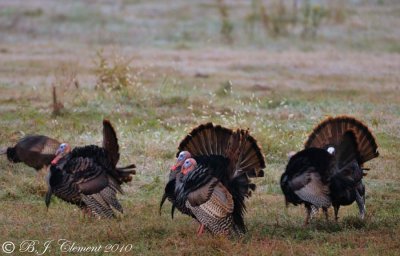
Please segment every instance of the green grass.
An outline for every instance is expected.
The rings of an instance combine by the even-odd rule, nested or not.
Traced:
[[[347,5],[345,22],[339,24],[321,23],[316,39],[303,40],[292,35],[273,39],[255,31],[252,40],[242,33],[244,19],[251,7],[237,4],[228,7],[234,27],[234,45],[227,47],[220,39],[216,2],[197,4],[178,1],[167,8],[154,1],[124,1],[121,7],[77,3],[52,11],[45,5],[39,8],[33,2],[23,6],[11,5],[0,12],[0,23],[4,20],[6,37],[0,37],[0,147],[11,145],[25,134],[45,134],[77,146],[91,144],[102,145],[102,118],[109,118],[116,129],[120,144],[121,164],[135,163],[138,171],[132,182],[124,186],[125,194],[119,197],[126,213],[113,220],[86,219],[76,207],[53,197],[49,210],[45,208],[44,197],[47,188],[44,179],[38,179],[34,170],[20,164],[9,164],[4,157],[0,157],[0,244],[8,240],[18,243],[28,239],[45,240],[69,239],[82,246],[116,244],[123,245],[133,244],[131,253],[113,253],[120,255],[327,255],[399,255],[400,187],[400,139],[399,52],[394,42],[399,33],[393,33],[400,23],[396,11],[399,4],[391,0],[378,5],[363,2],[360,6]],[[160,217],[158,210],[160,199],[180,140],[195,126],[210,121],[231,128],[248,128],[261,145],[267,162],[265,177],[254,180],[258,187],[248,202],[248,210],[245,219],[249,232],[240,239],[196,235],[197,223],[177,212],[174,219],[170,218],[170,204],[166,203]],[[378,140],[380,157],[366,164],[371,169],[365,179],[367,190],[367,218],[359,221],[356,204],[340,208],[338,224],[332,220],[333,210],[329,212],[331,218],[327,223],[322,213],[307,227],[302,226],[305,212],[303,207],[285,206],[279,180],[287,162],[287,152],[300,150],[308,134],[316,124],[328,115],[352,114],[367,123]],[[117,74],[108,69],[112,79],[129,76],[134,82],[120,89],[98,90],[94,88],[98,79],[96,55],[101,50],[109,63],[123,64],[112,59],[116,54],[130,61],[130,67]],[[59,86],[59,100],[65,107],[59,116],[52,115],[51,84]],[[62,85],[62,68],[75,71],[80,87]],[[52,243],[50,255],[61,255],[59,247]],[[80,9],[75,14],[67,11]]]
[[[385,105],[394,103],[382,98],[373,103],[366,103],[362,100],[370,93],[361,91],[335,92],[315,91],[311,92],[278,90],[274,92],[274,96],[248,97],[245,92],[234,90],[231,94],[220,97],[214,94],[210,95],[207,90],[186,88],[188,92],[163,88],[154,85],[141,92],[145,95],[142,99],[127,100],[117,93],[107,95],[92,89],[80,89],[79,93],[64,94],[64,101],[68,103],[65,112],[60,116],[51,118],[51,109],[41,102],[47,98],[41,89],[26,99],[15,101],[9,99],[2,101],[2,108],[16,109],[18,116],[7,111],[0,112],[3,127],[1,135],[5,145],[15,141],[20,135],[14,132],[21,130],[25,133],[41,133],[60,138],[74,145],[101,144],[101,119],[105,117],[111,119],[117,131],[121,147],[121,164],[135,162],[138,167],[138,174],[132,182],[124,187],[125,194],[120,197],[126,213],[115,220],[105,221],[85,219],[77,209],[57,199],[53,199],[50,209],[46,210],[43,199],[46,188],[44,181],[38,182],[34,171],[22,165],[11,165],[3,158],[0,163],[2,170],[0,181],[2,185],[0,197],[3,202],[0,228],[4,231],[1,240],[21,241],[26,238],[43,240],[65,238],[86,246],[96,244],[118,243],[122,245],[132,243],[134,254],[220,254],[308,254],[363,253],[374,254],[395,252],[397,242],[388,238],[399,234],[398,224],[400,213],[398,175],[395,168],[398,163],[399,153],[394,149],[400,147],[400,140],[393,134],[388,134],[384,128],[392,125],[391,120],[398,118],[398,110],[389,108],[383,115],[370,114],[370,108],[385,109]],[[189,218],[178,213],[173,221],[169,218],[169,202],[159,217],[158,206],[169,167],[173,162],[177,144],[191,127],[209,120],[230,127],[248,127],[260,143],[266,155],[267,163],[266,176],[255,181],[259,188],[249,201],[246,219],[249,231],[242,239],[231,241],[225,238],[214,238],[208,234],[200,238],[195,236],[196,224]],[[278,182],[286,163],[286,152],[300,149],[306,135],[318,121],[322,119],[325,112],[333,114],[347,113],[349,93],[355,95],[352,104],[359,117],[372,126],[380,146],[381,157],[371,162],[372,169],[366,178],[367,190],[367,218],[364,222],[358,219],[356,206],[343,207],[340,212],[341,219],[338,224],[332,221],[326,223],[321,215],[307,228],[302,227],[304,212],[302,206],[285,208]],[[370,120],[387,120],[373,128]],[[198,107],[195,112],[188,104]],[[159,89],[167,93],[159,95]],[[13,93],[20,91],[11,89]]]

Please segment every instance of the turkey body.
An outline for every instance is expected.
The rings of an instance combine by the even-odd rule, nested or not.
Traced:
[[[329,196],[329,178],[331,174],[330,168],[333,157],[326,150],[315,148],[311,148],[300,151],[292,157],[291,157],[284,173],[281,177],[280,185],[286,199],[286,201],[296,205],[304,203],[307,205],[314,205],[318,207],[327,207],[331,204]]]
[[[244,234],[246,229],[243,218],[244,208],[244,199],[250,195],[251,191],[255,189],[255,185],[251,183],[246,174],[241,174],[235,177],[231,180],[225,176],[229,163],[229,159],[218,156],[211,156],[198,158],[198,164],[195,170],[194,170],[187,175],[182,177],[182,181],[178,183],[176,191],[177,197],[175,202],[177,209],[184,209],[190,212],[192,216],[208,229],[212,234],[217,235]],[[237,182],[242,178],[242,182]]]
[[[365,188],[362,179],[365,174],[362,167],[364,163],[378,156],[377,145],[373,136],[368,127],[358,120],[352,117],[344,116],[340,116],[335,118],[328,118],[320,123],[310,135],[305,144],[305,149],[297,153],[291,157],[281,178],[280,184],[287,203],[291,203],[295,205],[304,204],[307,210],[307,214],[305,224],[308,224],[310,217],[311,207],[322,208],[327,215],[327,209],[331,204],[334,208],[336,221],[337,219],[340,206],[345,205],[349,205],[356,201],[359,208],[361,218],[365,217]]]
[[[68,145],[64,143],[60,145],[57,156],[52,162],[48,178],[48,191],[46,197],[46,205],[49,206],[52,194],[67,202],[74,204],[92,215],[108,218],[115,217],[114,209],[122,213],[123,209],[116,197],[118,192],[122,193],[121,184],[132,181],[131,175],[135,174],[135,165],[130,165],[120,168],[116,167],[119,159],[119,148],[117,138],[113,128],[108,120],[103,120],[103,147],[92,145],[74,148],[71,152]]]
[[[165,187],[164,191],[165,191],[160,204],[160,215],[161,213],[161,209],[166,199],[172,203],[171,214],[172,219],[174,216],[174,211],[176,207],[181,213],[192,217],[195,218],[195,217],[190,209],[184,204],[176,204],[177,189],[180,187],[183,181],[184,176],[181,171],[181,170],[180,166],[177,169],[173,171],[171,170],[169,175],[169,179]]]
[[[169,180],[165,188],[165,192],[160,207],[167,197],[173,203],[172,212],[174,208],[196,219],[200,224],[199,235],[204,227],[215,235],[224,235],[243,234],[246,230],[243,217],[246,210],[245,203],[245,198],[250,197],[251,193],[255,188],[255,184],[251,183],[249,177],[260,177],[264,175],[262,170],[265,166],[264,158],[259,147],[254,139],[244,129],[235,131],[208,123],[194,129],[183,139],[178,148],[178,161],[182,152],[187,152],[191,157],[184,162],[191,160],[193,164],[193,170],[186,173],[182,166],[170,172]]]
[[[30,135],[25,137],[18,141],[14,147],[8,147],[4,152],[7,156],[8,160],[11,162],[17,163],[21,162],[33,168],[38,171],[39,170],[46,166],[49,166],[52,160],[54,159],[56,150],[59,148],[60,142],[56,140],[43,135]]]
[[[345,206],[350,205],[356,202],[359,208],[360,217],[364,219],[366,213],[365,198],[365,186],[362,180],[364,174],[362,169],[356,160],[348,165],[345,170],[332,175],[329,185],[330,192],[330,196],[332,203],[333,208],[334,206],[335,218],[337,221],[338,217],[338,213],[340,206]]]
[[[122,192],[117,170],[109,159],[105,150],[93,145],[83,147],[76,148],[67,155],[56,165],[52,165],[50,169],[49,184],[52,193],[65,201],[76,205],[83,209],[88,209],[96,215],[103,217],[115,217],[112,207],[122,213],[123,210],[116,197],[117,192]]]

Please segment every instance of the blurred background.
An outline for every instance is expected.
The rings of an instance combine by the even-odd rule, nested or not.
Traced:
[[[195,1],[142,1],[138,0],[94,1],[10,1],[4,0],[1,4],[1,44],[12,44],[28,42],[34,45],[51,43],[59,46],[80,45],[93,47],[113,45],[124,47],[183,49],[224,46],[267,49],[278,51],[293,49],[304,51],[323,49],[342,49],[366,51],[398,52],[399,33],[398,28],[398,0],[339,0],[335,1],[301,0],[273,0],[267,1],[257,0],[241,1],[217,0]]]

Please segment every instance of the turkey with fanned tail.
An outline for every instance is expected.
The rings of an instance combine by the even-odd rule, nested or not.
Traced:
[[[48,178],[48,191],[46,197],[46,206],[48,207],[50,203],[51,195],[54,194],[61,199],[70,203],[75,204],[87,213],[91,215],[108,218],[115,217],[114,209],[122,213],[123,209],[116,197],[117,192],[122,193],[121,184],[133,180],[131,175],[135,174],[135,165],[130,165],[120,168],[116,167],[119,157],[119,148],[116,134],[111,124],[108,120],[103,120],[103,147],[92,145],[81,147],[77,147],[72,150],[68,144],[62,143],[56,153],[56,157],[52,161]]]
[[[297,153],[291,157],[281,178],[280,185],[285,196],[286,204],[291,203],[295,205],[304,203],[307,212],[305,224],[308,224],[313,209],[322,208],[328,219],[327,210],[330,205],[334,205],[335,219],[338,220],[338,210],[341,205],[348,205],[356,201],[359,208],[361,218],[365,218],[365,187],[362,181],[362,177],[366,175],[364,172],[363,164],[379,155],[375,139],[367,126],[360,121],[352,117],[346,116],[340,116],[334,118],[330,117],[321,122],[313,131],[309,136],[305,144],[305,149]]]
[[[265,166],[264,157],[255,139],[249,135],[248,131],[239,129],[235,130],[228,129],[211,123],[207,123],[194,129],[183,139],[178,148],[176,164],[171,168],[169,180],[165,188],[165,192],[161,201],[160,208],[167,198],[172,202],[172,215],[175,208],[183,213],[193,217],[200,223],[198,234],[202,234],[205,228],[213,234],[221,234],[225,235],[242,234],[246,232],[246,228],[243,217],[246,210],[245,203],[245,198],[250,197],[256,186],[250,181],[250,177],[262,177]]]

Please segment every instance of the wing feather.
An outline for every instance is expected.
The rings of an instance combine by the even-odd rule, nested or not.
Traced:
[[[291,185],[293,189],[295,194],[303,200],[312,204],[318,207],[329,207],[331,203],[329,196],[329,189],[328,185],[323,184],[321,180],[321,176],[316,172],[306,172],[296,177],[291,180]]]
[[[106,149],[107,153],[108,153],[108,157],[115,167],[117,164],[120,156],[119,151],[118,139],[117,138],[116,133],[113,127],[110,122],[111,121],[105,120],[103,120],[103,148]]]

